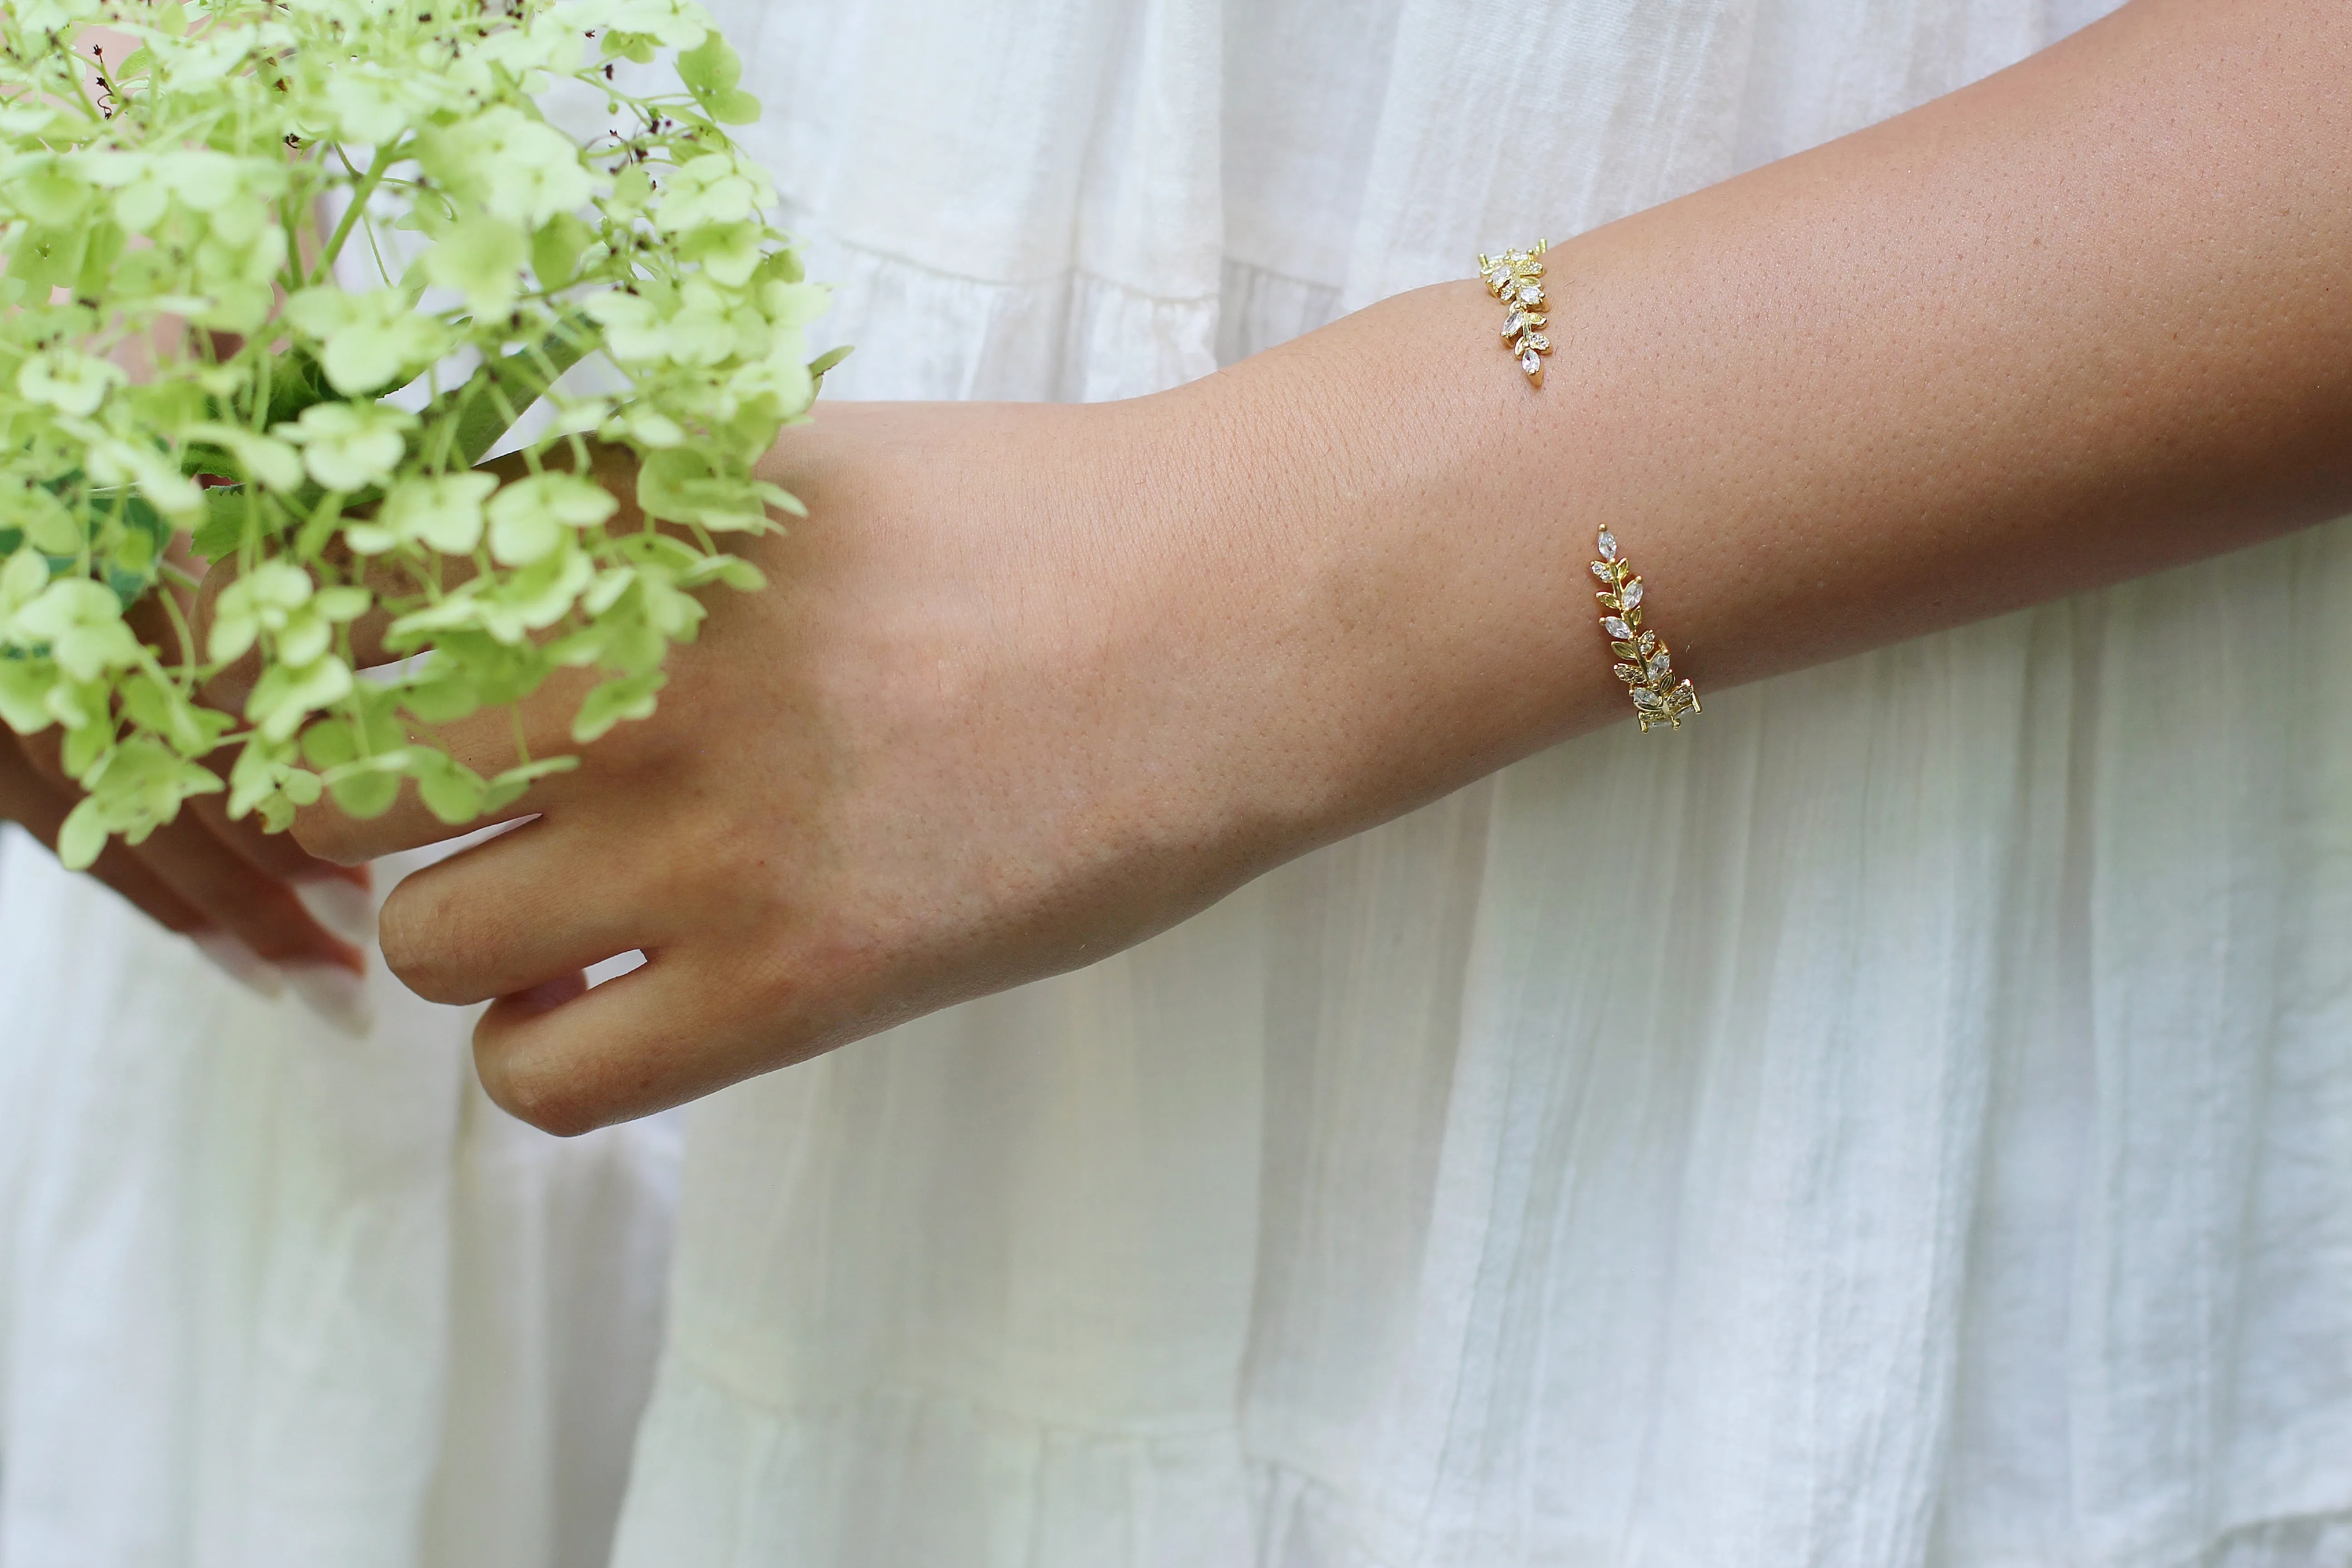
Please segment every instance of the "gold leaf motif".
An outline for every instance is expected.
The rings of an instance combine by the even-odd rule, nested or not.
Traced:
[[[1612,652],[1624,661],[1612,666],[1615,676],[1628,687],[1639,724],[1643,733],[1658,724],[1679,730],[1683,716],[1702,711],[1694,687],[1687,678],[1675,681],[1669,651],[1654,631],[1633,632],[1642,620],[1643,595],[1630,567],[1618,551],[1609,548],[1614,542],[1607,530],[1601,530],[1601,539],[1611,558],[1591,563],[1592,573],[1611,584],[1611,590],[1594,595],[1604,610],[1615,613],[1602,616],[1602,626]]]

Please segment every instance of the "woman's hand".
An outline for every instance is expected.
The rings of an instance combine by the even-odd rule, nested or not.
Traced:
[[[229,822],[215,797],[205,797],[135,847],[111,839],[89,869],[94,876],[164,929],[196,939],[220,955],[219,944],[206,938],[228,937],[268,963],[292,968],[317,964],[363,973],[363,961],[357,950],[325,929],[305,907],[294,889],[306,883],[338,882],[365,890],[366,874],[313,858],[285,836],[264,836],[256,821]],[[26,737],[0,729],[0,821],[15,821],[54,851],[58,832],[82,794],[60,766],[56,731]]]
[[[773,584],[753,596],[720,595],[650,721],[620,728],[522,803],[539,820],[410,879],[383,911],[386,958],[422,994],[449,1003],[497,998],[476,1037],[485,1084],[509,1109],[561,1131],[653,1110],[949,1003],[1090,961],[1162,927],[1288,855],[1401,812],[1553,741],[1630,713],[1596,624],[1588,549],[1605,522],[1643,572],[1652,619],[1704,693],[2221,551],[2352,510],[2352,11],[2326,0],[2138,0],[2029,62],[1879,126],[1580,237],[1548,257],[1554,361],[1536,393],[1500,350],[1493,305],[1475,281],[1401,295],[1177,393],[1097,408],[830,405],[772,453],[771,474],[809,502],[811,520],[751,549]],[[372,824],[314,809],[296,829],[311,849],[348,863],[449,834],[408,801]],[[512,760],[507,715],[490,714],[447,737],[484,773]],[[533,755],[561,748],[577,689],[546,691],[524,714]],[[647,966],[582,995],[582,967],[635,948]]]
[[[582,771],[541,782],[520,807],[538,820],[409,878],[389,898],[380,927],[387,963],[425,997],[451,1004],[497,999],[476,1036],[483,1079],[497,1100],[539,1125],[565,1132],[652,1110],[960,999],[1087,962],[1181,919],[1294,847],[1309,811],[1292,797],[1311,737],[1281,729],[1282,616],[1248,600],[1231,546],[1202,529],[1173,529],[1190,457],[1164,447],[1150,407],[838,405],[779,447],[774,473],[808,501],[814,520],[746,547],[772,584],[761,594],[713,593],[699,641],[674,654],[657,712],[589,746]],[[352,862],[448,834],[408,795],[390,816],[363,823],[314,809],[295,830],[312,850]],[[456,756],[486,772],[512,760],[509,716],[501,710],[441,732]],[[561,749],[578,691],[548,689],[525,708],[533,753]],[[582,996],[582,968],[635,948],[648,963]]]

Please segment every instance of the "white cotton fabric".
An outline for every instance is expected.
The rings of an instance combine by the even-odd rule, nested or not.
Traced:
[[[612,1561],[623,1568],[2330,1568],[2352,1563],[2352,534],[2343,527],[1710,700],[1704,725],[1673,741],[1599,733],[1285,869],[1126,956],[931,1018],[714,1098],[691,1120],[670,1331]],[[17,837],[0,847],[0,1568],[588,1568],[604,1561],[669,1258],[669,1125],[556,1143],[499,1116],[469,1083],[465,1013],[416,1004],[378,975],[364,1039],[247,995]],[[828,385],[859,396],[1105,398],[1165,387],[1537,233],[1559,238],[1878,119],[2002,66],[2088,19],[2103,0],[738,0],[721,8],[771,112],[751,131],[838,303],[823,331],[860,346]]]
[[[672,1328],[616,1550],[620,1568],[1339,1568],[2343,1565],[2352,1555],[2352,534],[2340,528],[1717,698],[1700,728],[1664,742],[1620,727],[1543,754],[1402,821],[1307,858],[1141,948],[1078,973],[962,1007],[715,1097],[690,1121]],[[738,4],[724,9],[770,113],[752,132],[839,302],[824,331],[859,346],[830,387],[862,396],[1108,397],[1170,385],[1396,289],[1463,274],[1474,250],[1583,229],[1891,114],[2022,57],[2097,10],[1996,0],[1090,0]]]
[[[467,1043],[473,1012],[422,1004],[378,969],[369,981],[374,1026],[354,1037],[290,1000],[263,1001],[10,828],[0,847],[0,1568],[595,1568],[606,1562],[633,1432],[653,1369],[674,1202],[677,1127],[665,1120],[562,1143],[506,1117],[474,1085]]]

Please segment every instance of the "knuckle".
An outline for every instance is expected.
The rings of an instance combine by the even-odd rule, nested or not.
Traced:
[[[593,1131],[604,1122],[592,1096],[584,1093],[576,1079],[551,1062],[520,1063],[477,1035],[477,1069],[488,1098],[509,1114],[550,1135],[570,1138]]]
[[[464,955],[472,950],[464,934],[425,886],[415,879],[396,889],[383,905],[379,918],[378,942],[387,967],[408,988],[427,1001],[462,1005],[487,999],[478,982],[470,981]]]
[[[373,858],[373,853],[362,836],[363,826],[331,806],[317,806],[299,811],[289,832],[295,842],[309,857],[342,866],[356,866]]]

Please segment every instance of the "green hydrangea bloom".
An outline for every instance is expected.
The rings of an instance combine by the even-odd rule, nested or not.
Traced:
[[[695,636],[711,584],[755,590],[760,575],[714,541],[798,506],[752,470],[782,424],[805,417],[826,360],[810,363],[803,334],[825,300],[765,216],[773,190],[722,129],[757,116],[735,54],[695,0],[503,0],[498,6],[390,5],[373,0],[9,0],[0,26],[0,721],[23,732],[60,726],[68,765],[90,795],[62,833],[63,858],[85,865],[112,835],[143,837],[194,795],[227,788],[230,811],[277,826],[326,795],[355,813],[386,810],[405,783],[453,824],[501,805],[568,758],[533,758],[487,780],[412,737],[484,706],[517,702],[560,666],[602,668],[573,727],[583,742],[653,710],[665,649]],[[124,612],[174,571],[164,545],[175,529],[235,572],[203,648],[143,645]],[[626,445],[641,460],[640,525],[587,478],[589,437]],[[609,125],[584,142],[549,121],[540,105],[565,81],[603,96]],[[519,449],[525,473],[507,486],[472,465],[542,397],[555,416]],[[219,715],[195,701],[199,684],[239,658],[260,666],[242,714]],[[360,679],[350,627],[381,610],[402,665]],[[571,395],[557,379],[590,354],[606,361],[619,393]],[[94,26],[131,37],[130,50],[100,47]],[[134,377],[122,367],[135,348],[154,363]]]

